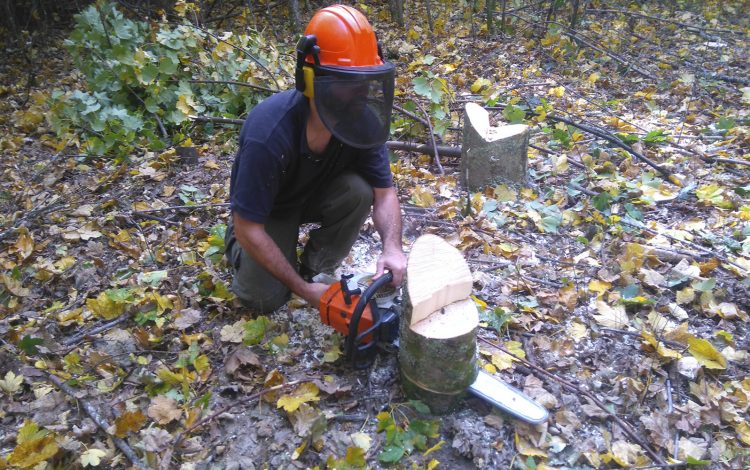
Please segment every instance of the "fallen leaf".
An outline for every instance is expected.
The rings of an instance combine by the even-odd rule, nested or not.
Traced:
[[[22,374],[16,375],[12,371],[8,371],[6,374],[4,379],[0,380],[0,387],[3,391],[9,395],[13,395],[19,390],[23,382],[24,377]]]
[[[284,408],[285,411],[290,412],[295,411],[302,403],[306,403],[312,401],[316,401],[320,400],[318,387],[313,382],[305,382],[298,387],[294,392],[281,396],[277,402],[277,408]]]
[[[220,333],[220,338],[222,342],[238,343],[242,342],[245,335],[245,320],[240,320],[230,325],[225,325],[221,328]]]
[[[624,305],[619,305],[612,307],[602,300],[597,300],[596,305],[599,315],[593,315],[593,317],[599,325],[609,328],[620,329],[626,326],[629,321]]]
[[[201,311],[196,309],[189,308],[180,311],[174,321],[174,325],[177,329],[181,330],[185,330],[189,328],[193,325],[200,321],[202,317]]]
[[[114,424],[115,429],[114,434],[116,437],[125,438],[129,432],[138,432],[145,424],[147,417],[139,410],[126,412],[116,418]]]
[[[159,395],[153,398],[147,412],[148,416],[158,423],[164,425],[180,418],[182,414],[182,410],[178,408],[177,404],[174,400],[163,395]]]
[[[169,432],[161,428],[155,427],[151,427],[141,431],[140,433],[143,439],[142,441],[144,449],[149,452],[158,452],[168,447],[172,442],[173,437]]]
[[[242,346],[235,350],[228,358],[225,364],[225,368],[228,374],[233,374],[241,367],[245,365],[253,365],[260,368],[262,365],[260,360],[256,354],[248,347]]]
[[[92,467],[97,466],[101,463],[101,459],[106,455],[106,452],[100,449],[92,448],[82,453],[80,457],[80,461],[83,467],[92,466]]]
[[[710,342],[704,339],[696,338],[687,339],[690,352],[700,364],[709,369],[726,369],[726,358],[719,353]]]

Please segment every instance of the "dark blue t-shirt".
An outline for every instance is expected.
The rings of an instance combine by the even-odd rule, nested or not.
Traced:
[[[303,207],[310,198],[314,197],[319,189],[345,171],[353,171],[359,174],[374,188],[392,187],[392,177],[385,145],[372,150],[362,150],[345,145],[332,136],[328,146],[322,154],[313,154],[308,148],[305,130],[309,107],[308,99],[295,89],[273,95],[256,106],[247,117],[240,133],[239,148],[231,173],[230,188],[230,207],[246,220],[264,224],[269,215],[280,216]]]

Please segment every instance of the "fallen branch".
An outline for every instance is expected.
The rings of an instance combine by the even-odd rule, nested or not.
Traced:
[[[440,162],[439,156],[438,149],[435,139],[432,125],[429,118],[429,114],[427,113],[419,102],[417,102],[417,105],[425,116],[428,125],[429,135],[432,143],[433,151],[433,158],[436,165],[438,169],[439,175],[444,175],[444,170]]]
[[[235,119],[219,117],[209,116],[197,116],[191,115],[187,117],[196,122],[213,122],[226,124],[241,125],[245,124],[243,119]]]
[[[106,331],[125,321],[129,318],[129,315],[124,314],[110,321],[75,334],[62,340],[60,343],[65,346],[72,346],[77,344],[86,338]]]
[[[478,339],[508,355],[528,368],[540,373],[544,378],[553,380],[560,384],[569,391],[585,397],[606,413],[611,419],[615,421],[630,438],[637,443],[648,453],[652,460],[660,465],[668,465],[659,454],[654,451],[629,424],[609,410],[609,408],[596,397],[588,391],[583,389],[552,373],[514,354],[501,346],[479,336]]]
[[[425,126],[426,127],[430,127],[429,122],[424,119],[405,109],[395,104],[393,104],[393,109],[394,109],[407,116],[419,122]]]
[[[671,181],[671,173],[648,158],[612,134],[601,129],[575,122],[569,119],[557,116],[548,116],[548,119],[565,123],[573,126],[584,131],[606,140],[627,151],[638,159],[650,166],[659,172],[662,176]]]
[[[617,13],[649,19],[673,24],[684,27],[689,30],[707,32],[722,33],[726,33],[740,35],[744,35],[744,32],[735,30],[704,28],[689,24],[684,23],[669,19],[651,16],[633,11],[614,9],[589,9],[588,12],[605,13]]]
[[[252,84],[245,82],[236,81],[228,80],[230,81],[218,80],[206,80],[197,79],[193,80],[189,80],[189,83],[202,84],[220,84],[233,85],[245,87],[273,94],[278,92],[280,90],[275,90],[270,88],[259,85]]]
[[[434,150],[433,146],[425,144],[400,141],[387,141],[386,146],[391,150],[401,150],[415,152],[429,155],[433,154]],[[437,146],[437,150],[444,156],[455,157],[461,157],[461,146]]]
[[[92,404],[81,398],[77,397],[75,390],[73,389],[58,377],[50,373],[46,373],[46,378],[66,394],[77,401],[80,406],[95,423],[113,442],[117,448],[121,451],[134,467],[145,470],[151,468],[142,463],[135,452],[124,439],[109,435],[107,430],[110,426],[106,420]]]
[[[146,209],[139,211],[132,211],[132,214],[143,214],[156,212],[160,212],[172,210],[183,210],[187,209],[192,210],[196,209],[217,208],[224,208],[229,206],[229,203],[209,203],[207,204],[186,205],[170,206],[164,207],[162,208]]]

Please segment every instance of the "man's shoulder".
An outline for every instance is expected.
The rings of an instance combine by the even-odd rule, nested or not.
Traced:
[[[291,135],[299,131],[304,122],[307,107],[306,98],[296,90],[289,90],[272,95],[254,107],[247,116],[241,132],[241,140],[264,142],[282,135]]]

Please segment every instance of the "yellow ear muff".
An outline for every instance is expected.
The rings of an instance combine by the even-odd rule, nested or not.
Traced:
[[[304,66],[303,69],[305,88],[303,93],[306,97],[310,98],[314,98],[314,86],[313,84],[315,75],[312,67],[308,66]]]

